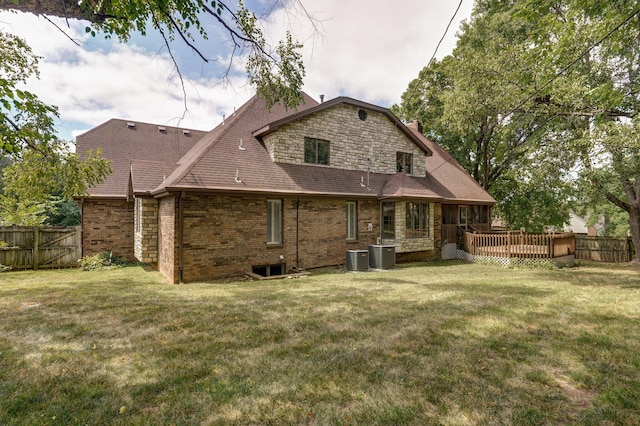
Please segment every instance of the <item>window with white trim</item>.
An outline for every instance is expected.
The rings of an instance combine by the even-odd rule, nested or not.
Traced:
[[[267,245],[278,245],[282,244],[282,200],[278,199],[267,199]]]
[[[346,240],[357,240],[357,203],[352,201],[346,201]]]

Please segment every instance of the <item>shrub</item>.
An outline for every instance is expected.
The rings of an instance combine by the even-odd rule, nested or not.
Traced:
[[[114,269],[121,268],[127,265],[126,261],[118,256],[114,256],[112,252],[102,252],[91,256],[85,256],[78,261],[82,270],[89,271],[96,271]]]

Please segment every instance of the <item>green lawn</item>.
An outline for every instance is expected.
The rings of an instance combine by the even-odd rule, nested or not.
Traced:
[[[0,273],[0,424],[66,425],[75,424],[446,424],[456,425],[497,424],[640,424],[640,270],[626,265],[591,265],[559,270],[517,270],[452,262],[407,265],[391,271],[364,273],[327,272],[304,278],[275,281],[165,285],[158,274],[136,267],[100,272],[72,270]]]

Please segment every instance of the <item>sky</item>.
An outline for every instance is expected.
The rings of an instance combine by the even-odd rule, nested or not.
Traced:
[[[211,61],[206,64],[178,39],[170,46],[185,79],[186,100],[175,67],[160,36],[156,34],[145,36],[135,35],[125,44],[105,39],[99,34],[94,38],[85,32],[86,22],[52,19],[66,34],[45,19],[29,14],[0,12],[0,31],[16,34],[26,40],[36,55],[41,56],[40,78],[29,80],[27,88],[45,102],[59,107],[58,135],[66,141],[112,118],[202,130],[212,129],[254,94],[239,64],[233,63],[227,79],[221,78],[229,66],[230,46],[220,28],[212,26],[210,40],[199,45]],[[321,94],[327,100],[340,96],[347,96],[385,107],[398,103],[403,92],[433,55],[437,45],[458,6],[458,0],[396,0],[392,2],[373,2],[366,0],[296,0],[287,8],[277,7],[267,15],[263,13],[276,0],[253,0],[245,3],[261,17],[266,38],[275,44],[288,29],[296,39],[304,44],[302,51],[306,74],[303,90],[318,101]],[[450,53],[455,46],[461,21],[469,19],[474,0],[464,0],[436,55],[438,60]]]

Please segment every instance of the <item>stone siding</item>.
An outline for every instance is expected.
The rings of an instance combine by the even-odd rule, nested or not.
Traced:
[[[136,259],[141,262],[154,264],[158,262],[158,202],[156,199],[144,198],[135,198],[134,239],[134,251]]]
[[[282,127],[264,138],[265,145],[274,162],[304,164],[304,137],[328,140],[330,144],[329,166],[317,166],[364,171],[388,174],[396,173],[396,152],[404,152],[413,154],[413,176],[426,177],[425,164],[425,153],[421,150],[381,113],[367,110],[367,118],[363,122],[358,115],[359,108],[349,105],[340,105],[300,119]]]
[[[158,270],[166,277],[169,282],[177,283],[179,279],[177,262],[178,258],[177,253],[178,242],[177,237],[177,206],[176,197],[167,197],[159,200],[158,215]]]
[[[409,261],[430,260],[439,259],[441,256],[441,243],[442,211],[440,203],[429,203],[429,237],[423,238],[406,238],[406,201],[395,202],[395,234],[396,238],[392,240],[383,240],[382,243],[395,245],[398,262]],[[417,199],[416,202],[422,202]]]
[[[82,256],[88,256],[107,251],[131,261],[135,260],[134,251],[134,203],[123,200],[110,200],[84,199],[82,205]]]

